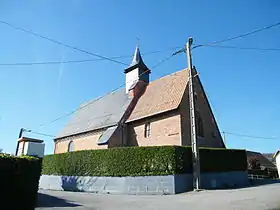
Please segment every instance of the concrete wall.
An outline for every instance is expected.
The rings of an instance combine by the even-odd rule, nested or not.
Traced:
[[[87,176],[83,177],[71,176],[56,176],[42,175],[40,180],[39,189],[74,191],[79,191],[99,193],[112,194],[175,194],[174,183],[174,175],[164,176],[153,176],[131,177],[91,177]]]
[[[196,110],[200,113],[203,123],[204,137],[198,137],[198,145],[205,147],[212,147],[217,148],[224,147],[223,141],[216,122],[213,114],[209,105],[205,94],[203,88],[200,83],[197,76],[194,80],[194,89],[196,93],[195,101],[196,105]],[[190,124],[189,105],[188,88],[186,88],[183,98],[179,108],[181,116],[182,141],[182,145],[190,145]]]
[[[181,135],[180,114],[177,112],[171,112],[164,114],[148,118],[134,122],[129,123],[127,126],[127,138],[129,146],[150,146],[173,145],[181,145]],[[151,134],[148,138],[144,136],[145,123],[150,123]]]
[[[192,190],[192,174],[185,174],[181,175],[153,176],[123,177],[110,177],[70,176],[41,175],[39,186],[40,189],[74,191],[79,191],[110,194],[161,194],[159,195],[168,194],[173,194],[185,192]],[[207,173],[201,174],[201,188],[206,189],[233,188],[250,186],[249,184],[247,172],[224,172],[222,173]]]

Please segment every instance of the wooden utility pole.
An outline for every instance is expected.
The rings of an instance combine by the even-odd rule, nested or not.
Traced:
[[[199,190],[200,188],[200,166],[199,155],[199,151],[197,143],[196,126],[195,109],[195,105],[193,87],[192,63],[191,51],[191,47],[193,40],[192,38],[189,38],[187,43],[186,44],[186,49],[188,65],[189,75],[189,82],[188,80],[189,87],[188,85],[189,91],[189,102],[190,112],[191,136],[192,151],[193,171],[193,184],[194,190]]]

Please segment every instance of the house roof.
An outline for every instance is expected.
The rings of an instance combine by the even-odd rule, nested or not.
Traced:
[[[274,155],[274,153],[262,153],[262,155],[270,161],[274,163],[275,162],[275,158],[273,157]]]
[[[54,139],[57,139],[73,135],[90,131],[98,129],[106,128],[112,126],[117,125],[123,116],[131,101],[131,98],[129,98],[125,91],[125,88],[121,88],[116,91],[114,91],[104,96],[88,102],[84,104],[83,103],[70,121],[59,133]]]
[[[179,71],[161,78],[153,81],[147,85],[146,89],[142,96],[139,99],[135,107],[126,122],[131,122],[158,114],[173,110],[178,108],[182,99],[187,84],[188,78],[188,72],[186,69]]]
[[[269,160],[263,155],[261,153],[257,152],[250,151],[246,151],[247,153],[247,159],[250,158],[256,158],[258,161],[261,167],[262,166],[266,168],[275,168],[276,166]]]

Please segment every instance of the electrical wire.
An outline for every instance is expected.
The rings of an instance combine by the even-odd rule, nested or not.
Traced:
[[[88,51],[74,46],[69,45],[48,37],[46,36],[41,35],[30,30],[19,27],[9,23],[5,21],[1,21],[0,19],[0,23],[8,26],[14,29],[30,34],[40,38],[43,39],[47,40],[54,43],[71,49],[81,52],[106,60],[116,63],[124,65],[128,65],[128,64],[121,62],[111,58],[94,53]]]
[[[91,62],[95,61],[99,61],[106,60],[101,58],[97,58],[95,59],[91,59],[77,60],[59,61],[54,61],[36,62],[24,62],[6,63],[0,63],[0,66],[22,66],[39,65],[46,65],[61,64],[78,63]],[[145,56],[153,54],[159,53],[170,50],[178,49],[178,47],[174,47],[172,48],[168,48],[164,50],[153,51],[145,53],[142,53],[142,55],[146,55]],[[125,55],[121,56],[109,57],[112,59],[129,58],[133,57],[133,55]]]
[[[101,61],[106,59],[91,59],[77,60],[59,61],[53,61],[35,62],[25,62],[7,63],[0,63],[0,66],[22,66],[39,65],[45,65],[60,64],[77,63],[91,62],[96,61]],[[112,59],[125,58],[132,57],[130,56],[120,56],[116,57],[111,57]]]
[[[50,137],[55,137],[55,135],[48,134],[37,132],[35,132],[31,130],[31,131],[28,132],[31,133],[43,136]]]
[[[231,37],[229,38],[216,41],[206,44],[202,44],[196,45],[193,47],[191,48],[193,49],[204,46],[210,45],[214,45],[216,44],[225,42],[233,40],[247,36],[263,31],[280,25],[280,22],[277,22],[277,23],[267,26],[254,30],[253,31],[238,35],[238,36]]]
[[[216,45],[203,45],[207,47],[222,48],[234,49],[245,50],[251,50],[266,51],[280,51],[280,48],[264,48],[248,47],[242,47],[232,46]]]
[[[271,140],[272,139],[276,139],[276,137],[265,137],[257,136],[247,135],[241,134],[230,132],[223,131],[223,133],[230,135],[239,136],[240,137],[244,137],[258,139],[270,139]]]
[[[161,65],[165,62],[169,60],[174,56],[177,54],[172,53],[174,54],[172,54],[169,56],[163,59],[151,67],[153,69],[154,69]]]

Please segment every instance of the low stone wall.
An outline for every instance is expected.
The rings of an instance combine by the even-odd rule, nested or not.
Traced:
[[[66,176],[44,175],[41,176],[39,188],[51,190],[70,191],[78,191],[99,193],[112,194],[157,194],[161,195],[166,194],[173,194],[185,192],[192,190],[192,174],[184,174],[182,175],[152,176],[126,177],[100,177],[78,176]],[[225,172],[223,173],[207,173],[201,174],[201,189],[211,189],[235,187],[244,187],[249,185],[247,172]]]
[[[204,189],[220,189],[235,188],[248,187],[250,183],[249,184],[248,174],[247,172],[237,171],[232,171],[234,172],[230,172],[210,173],[202,173],[201,176],[201,188]]]

